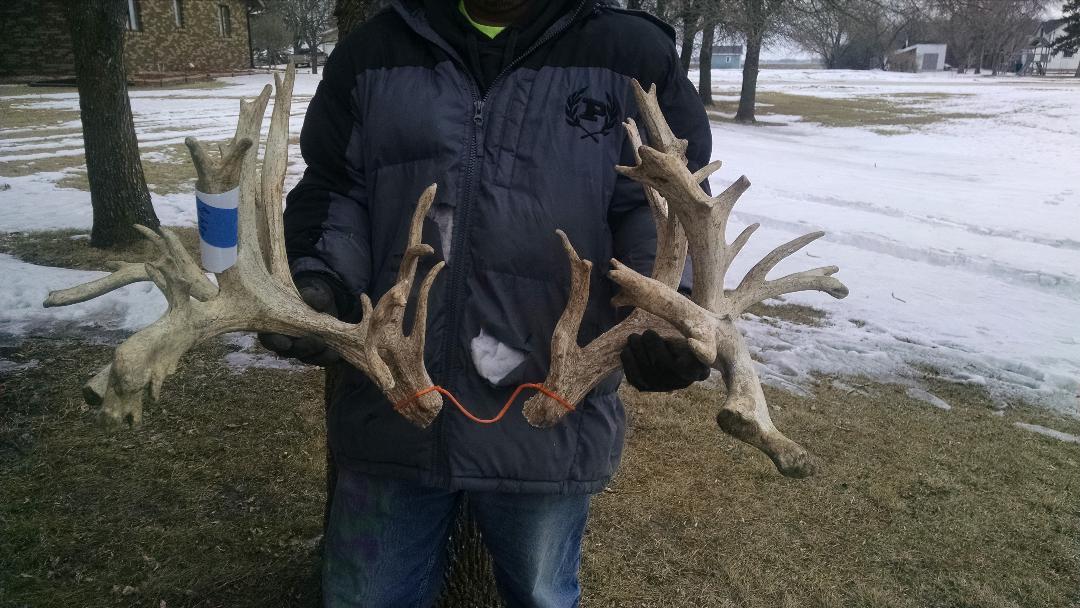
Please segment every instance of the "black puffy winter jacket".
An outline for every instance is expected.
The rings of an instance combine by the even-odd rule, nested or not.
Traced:
[[[569,266],[554,230],[563,228],[582,257],[594,261],[590,300],[578,340],[585,343],[615,324],[617,311],[609,304],[615,287],[606,277],[612,256],[645,273],[650,268],[656,240],[652,216],[640,186],[616,174],[613,167],[633,159],[621,122],[638,114],[629,80],[657,85],[662,106],[676,135],[690,140],[691,170],[707,163],[711,147],[709,124],[697,94],[680,69],[670,28],[643,13],[621,10],[594,0],[575,1],[527,46],[515,50],[503,69],[482,89],[468,61],[434,28],[422,1],[398,2],[351,33],[333,52],[306,116],[300,145],[308,170],[288,196],[285,215],[286,241],[293,272],[320,272],[330,277],[354,297],[366,292],[376,301],[394,284],[415,202],[426,185],[438,183],[437,202],[425,225],[424,238],[437,252],[420,262],[419,277],[440,259],[448,263],[432,290],[425,358],[432,381],[450,390],[479,417],[492,417],[519,383],[542,382],[547,374],[551,334],[568,297]],[[417,429],[400,416],[362,373],[349,367],[334,393],[328,423],[330,445],[340,465],[369,473],[406,478],[438,488],[579,494],[601,490],[618,466],[624,437],[624,411],[616,393],[619,373],[604,381],[555,428],[533,429],[519,412],[525,393],[498,424],[479,426],[448,405],[428,429]]]

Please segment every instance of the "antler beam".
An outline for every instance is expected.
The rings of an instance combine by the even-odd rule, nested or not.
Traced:
[[[266,144],[261,175],[257,176],[257,142],[271,91],[269,84],[255,100],[242,102],[235,136],[214,154],[193,138],[186,140],[198,175],[197,190],[210,194],[239,190],[237,263],[216,275],[216,283],[208,279],[174,234],[164,227],[159,234],[140,225],[139,230],[158,249],[159,257],[142,265],[120,264],[113,274],[84,285],[51,293],[46,301],[47,306],[67,305],[91,299],[128,283],[151,279],[167,298],[168,310],[160,319],[126,339],[116,350],[112,362],[95,375],[83,390],[88,402],[101,405],[104,418],[136,424],[142,421],[144,394],[156,399],[166,378],[175,371],[181,356],[197,344],[214,336],[235,331],[270,332],[296,336],[319,335],[348,362],[364,371],[394,402],[403,400],[432,385],[423,363],[423,355],[428,293],[443,264],[429,271],[421,286],[411,336],[403,334],[404,315],[419,258],[433,251],[420,242],[422,221],[435,197],[435,185],[424,191],[413,215],[405,258],[397,283],[374,307],[366,296],[362,296],[363,319],[354,325],[314,311],[302,301],[290,277],[281,224],[282,188],[287,165],[288,124],[294,75],[291,65],[283,79],[275,75],[277,95]],[[412,400],[398,411],[421,427],[430,423],[442,408],[441,396],[430,394]]]
[[[589,294],[589,279],[592,263],[579,257],[565,234],[560,229],[559,234],[571,265],[571,282],[568,303],[556,326],[552,339],[550,368],[544,386],[570,403],[578,403],[602,380],[621,367],[620,354],[629,336],[651,329],[666,337],[679,337],[678,333],[670,323],[640,307],[633,310],[627,318],[583,347],[578,346],[577,337]],[[656,283],[673,292],[678,288],[684,268],[687,249],[687,239],[679,220],[669,214],[667,202],[654,188],[645,185],[645,193],[652,210],[657,229],[657,245],[652,277]],[[525,402],[523,413],[533,426],[548,427],[557,423],[568,413],[561,403],[545,393],[538,393]],[[650,126],[651,137],[660,147],[676,157],[681,157],[685,168],[686,141],[675,139],[665,123]],[[635,152],[642,146],[637,125],[629,118],[625,126]]]
[[[823,234],[819,232],[805,235],[776,248],[753,267],[734,290],[724,290],[724,278],[731,263],[759,225],[748,226],[730,244],[726,240],[727,223],[733,207],[751,183],[743,176],[714,198],[700,186],[721,164],[715,161],[692,173],[687,167],[687,142],[674,136],[659,107],[654,86],[647,92],[634,80],[633,87],[651,145],[642,145],[636,123],[628,118],[625,128],[636,151],[634,166],[618,166],[616,170],[642,184],[653,209],[658,231],[658,249],[652,277],[648,279],[613,259],[609,276],[623,288],[611,303],[637,307],[630,317],[582,349],[575,342],[587,298],[590,261],[580,260],[567,239],[561,234],[572,268],[571,298],[553,336],[551,372],[544,384],[574,404],[619,366],[618,355],[629,335],[650,328],[669,335],[684,335],[699,360],[721,371],[728,391],[716,420],[724,431],[766,453],[783,475],[802,478],[814,473],[814,460],[805,449],[779,432],[773,425],[749,350],[733,322],[752,304],[777,295],[804,290],[820,290],[840,299],[847,295],[847,288],[832,276],[838,269],[832,266],[806,271],[769,281],[765,275],[781,261]],[[534,426],[550,426],[567,413],[552,399],[541,393],[527,401],[524,414]],[[691,299],[677,292],[687,248],[693,261],[694,284]]]
[[[816,465],[809,452],[774,428],[760,383],[746,344],[733,322],[751,305],[767,298],[796,291],[819,290],[839,299],[847,296],[849,290],[832,275],[838,270],[834,265],[798,273],[772,281],[765,280],[768,272],[784,259],[824,234],[818,231],[798,238],[778,247],[756,264],[733,291],[724,290],[724,278],[730,265],[758,225],[748,226],[730,245],[726,239],[727,223],[734,205],[750,185],[744,175],[716,197],[707,195],[699,183],[719,167],[714,163],[693,174],[686,168],[684,159],[661,148],[641,146],[637,165],[615,169],[662,194],[686,231],[693,262],[694,286],[690,300],[652,279],[646,278],[614,260],[609,276],[623,288],[615,303],[635,305],[669,321],[683,334],[699,359],[722,372],[728,391],[716,420],[724,431],[766,453],[784,476],[803,477],[813,474]],[[663,125],[664,119],[653,88],[647,94],[635,81],[635,95],[648,124]]]

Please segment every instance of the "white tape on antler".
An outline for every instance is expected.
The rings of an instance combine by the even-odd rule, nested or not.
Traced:
[[[196,197],[201,256],[202,265],[205,270],[216,273],[222,272],[235,264],[237,256],[239,187],[226,192],[213,194],[196,191]]]

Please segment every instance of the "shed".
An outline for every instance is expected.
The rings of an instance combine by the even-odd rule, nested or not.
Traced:
[[[742,63],[743,45],[718,45],[712,47],[711,66],[714,69],[741,69]]]
[[[921,72],[941,71],[945,69],[947,44],[928,43],[926,44],[917,44],[906,47],[894,52],[889,61],[890,69],[894,71]]]

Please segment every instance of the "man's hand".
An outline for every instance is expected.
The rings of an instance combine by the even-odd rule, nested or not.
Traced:
[[[709,377],[710,367],[699,361],[685,341],[666,340],[650,329],[643,334],[631,334],[620,356],[626,378],[630,384],[640,391],[647,392],[666,392],[685,388],[697,381],[703,380]]]
[[[292,337],[274,333],[258,333],[258,341],[266,348],[283,357],[295,358],[307,364],[327,366],[339,360],[341,355],[327,347],[324,340],[317,336]],[[337,317],[338,313],[337,298],[331,282],[313,273],[296,275],[294,282],[302,299],[313,309]]]

